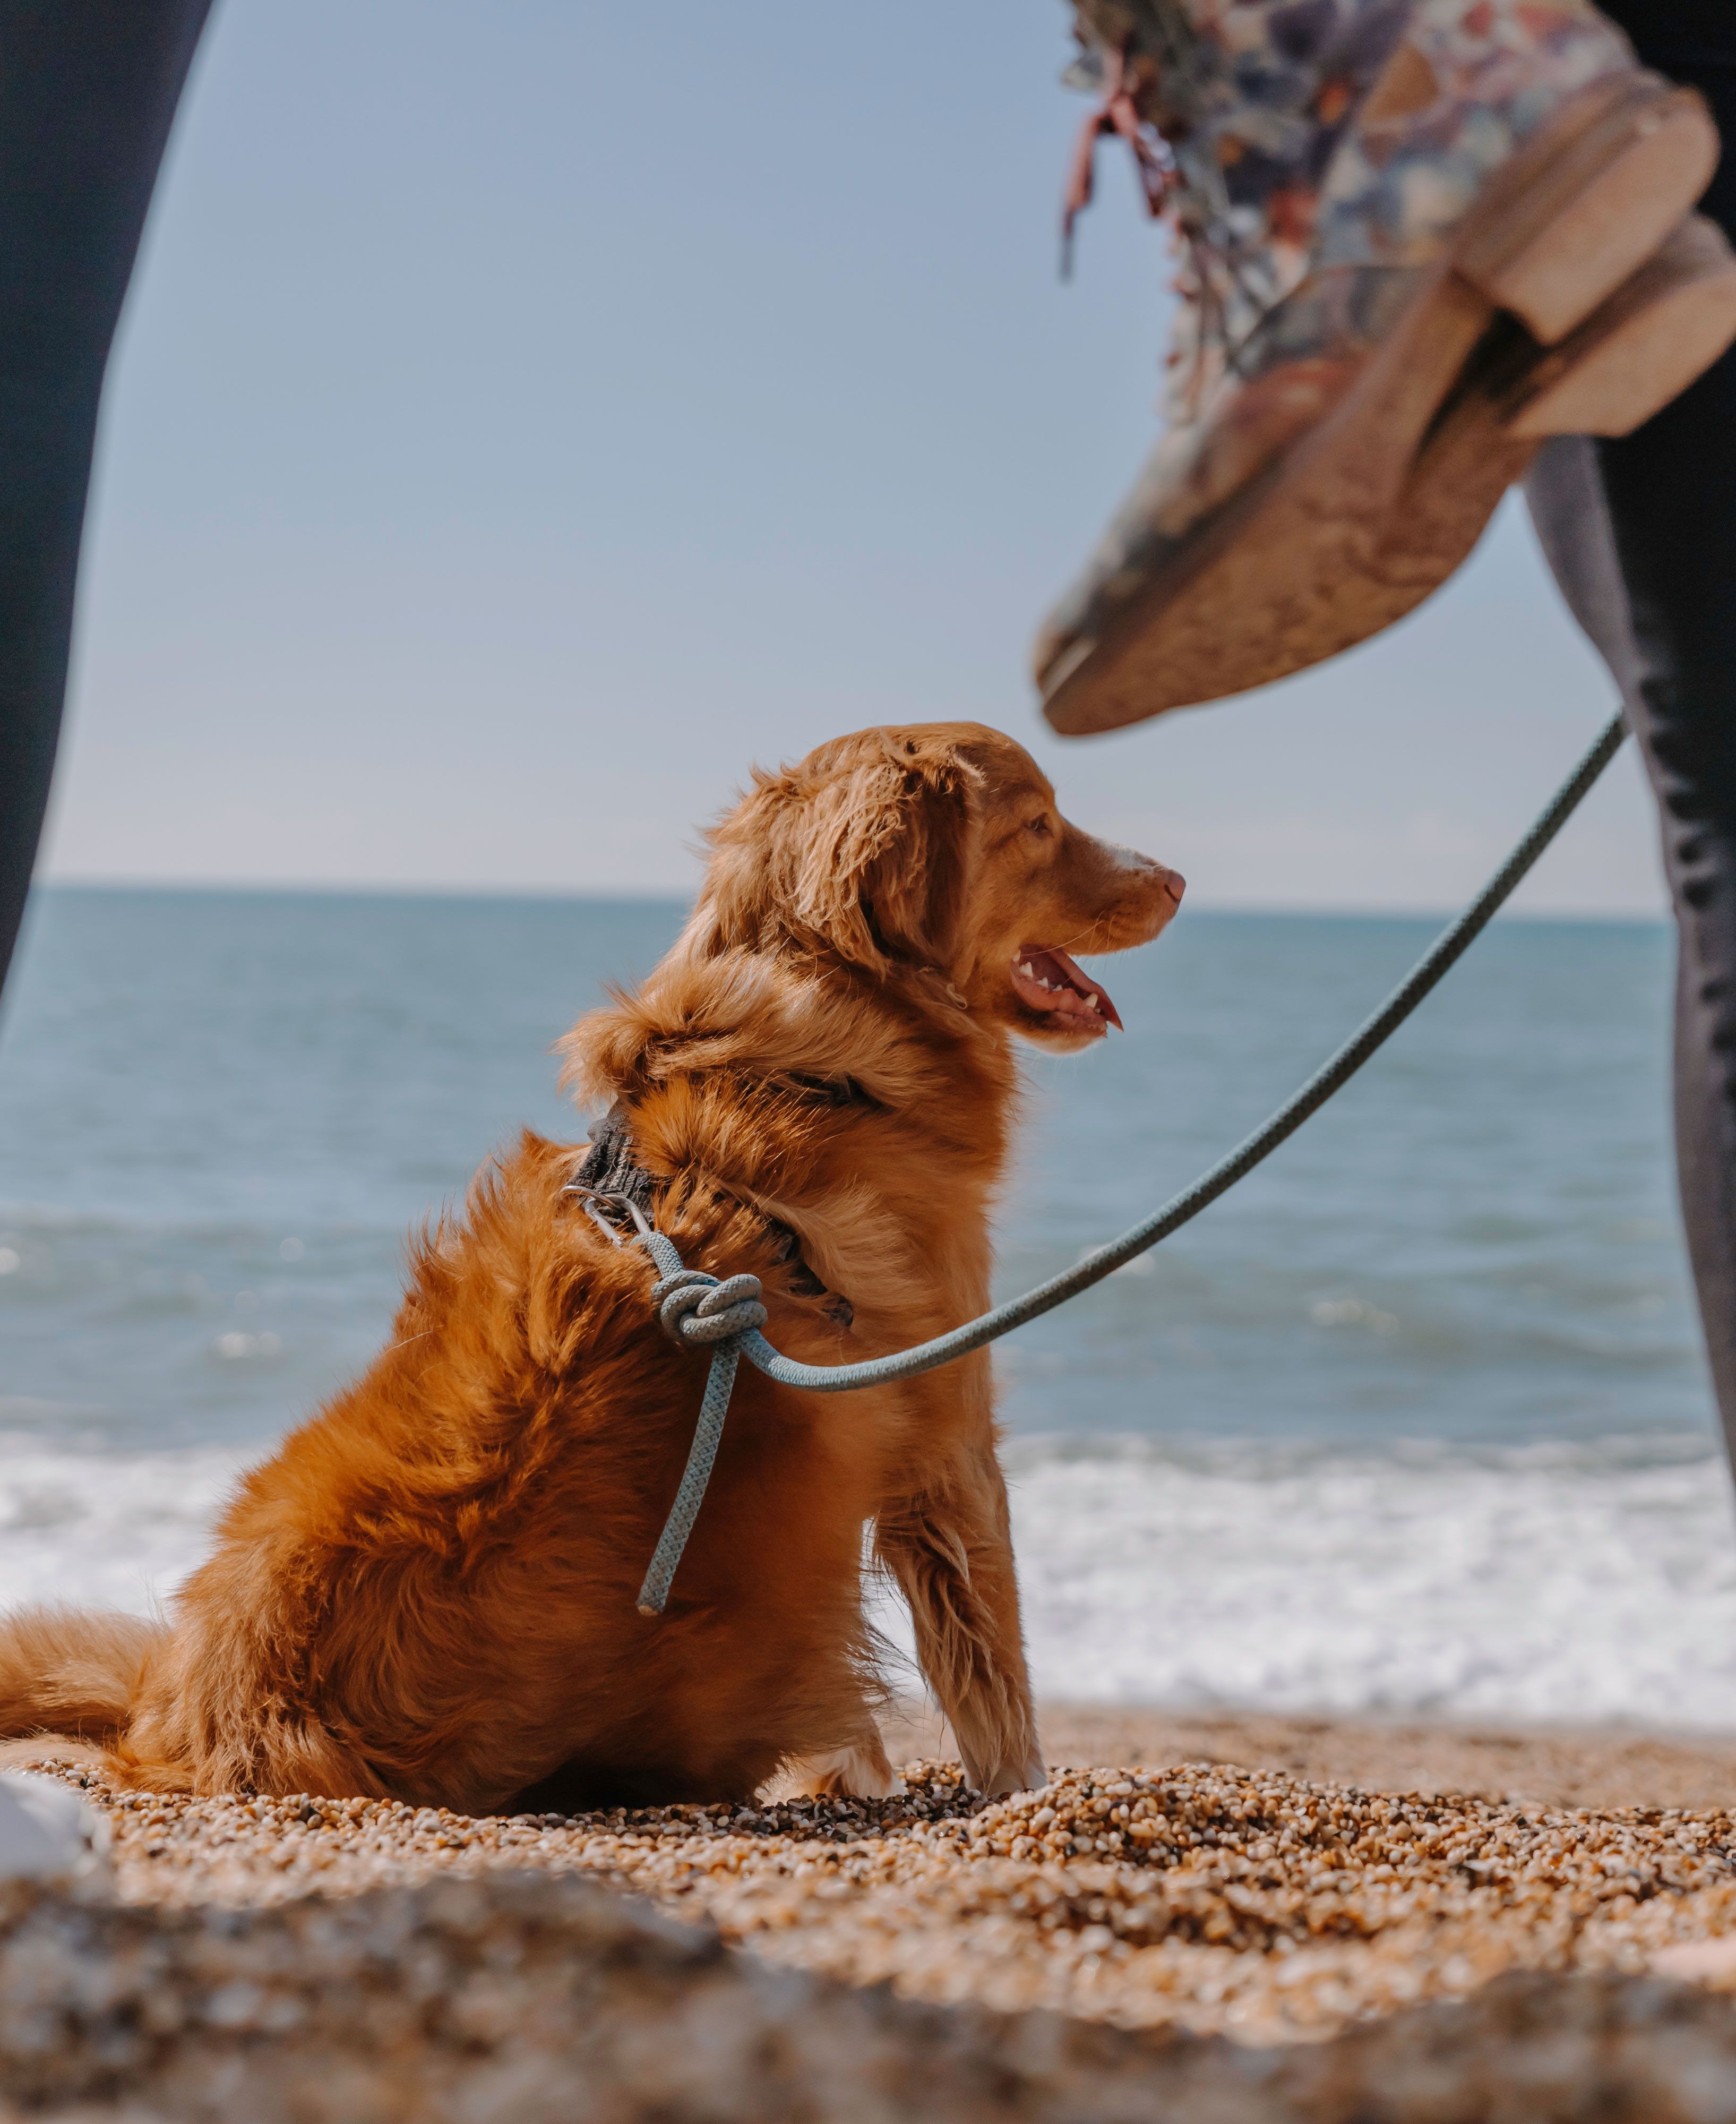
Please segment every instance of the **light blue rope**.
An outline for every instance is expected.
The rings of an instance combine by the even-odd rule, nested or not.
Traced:
[[[684,1268],[668,1236],[645,1228],[639,1234],[662,1272],[653,1294],[664,1331],[681,1346],[712,1345],[711,1364],[688,1463],[638,1600],[641,1614],[659,1614],[698,1512],[719,1444],[739,1356],[780,1384],[819,1393],[852,1391],[919,1374],[982,1347],[1091,1286],[1189,1221],[1265,1158],[1338,1090],[1378,1050],[1450,970],[1542,854],[1619,748],[1626,733],[1620,714],[1612,720],[1504,864],[1471,905],[1442,935],[1382,1006],[1264,1125],[1169,1203],[1063,1272],[964,1325],[904,1351],[850,1365],[817,1367],[785,1357],[759,1332],[767,1318],[758,1278],[743,1275],[724,1281]]]

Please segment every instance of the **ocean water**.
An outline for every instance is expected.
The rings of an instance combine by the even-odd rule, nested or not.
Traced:
[[[1666,1077],[1670,942],[1661,927],[1515,921],[1498,925],[1380,1059],[1259,1173],[1153,1255],[998,1346],[1017,1542],[1038,1685],[1068,1697],[1736,1727],[1736,1531],[1673,1210]],[[406,1231],[460,1193],[476,1165],[521,1126],[579,1134],[556,1090],[551,1042],[605,987],[647,970],[680,923],[675,904],[53,889],[39,894],[0,1032],[0,1601],[43,1596],[148,1608],[194,1564],[233,1473],[368,1359],[396,1303]],[[1134,1220],[1252,1127],[1380,997],[1434,933],[1429,922],[1185,913],[1157,947],[1100,965],[1130,1031],[1082,1058],[1033,1058],[1020,1168],[1001,1217],[999,1289],[1018,1290]]]

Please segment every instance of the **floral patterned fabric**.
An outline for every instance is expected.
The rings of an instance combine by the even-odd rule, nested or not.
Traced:
[[[1171,419],[1193,418],[1209,402],[1230,359],[1314,269],[1337,266],[1414,266],[1427,262],[1499,164],[1568,94],[1633,62],[1625,40],[1587,0],[1077,0],[1081,56],[1068,78],[1082,87],[1101,81],[1106,54],[1124,54],[1139,113],[1161,134],[1174,164],[1173,214],[1184,258],[1177,289],[1188,298],[1171,355]]]
[[[1405,42],[1432,79],[1434,96],[1420,108],[1386,119],[1367,111],[1346,132],[1323,178],[1317,216],[1314,264],[1393,264],[1426,263],[1475,201],[1490,176],[1569,96],[1635,63],[1625,37],[1582,0],[1425,0],[1415,11]]]

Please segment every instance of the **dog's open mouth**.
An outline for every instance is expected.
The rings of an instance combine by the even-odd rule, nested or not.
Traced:
[[[1100,985],[1091,979],[1064,951],[1025,947],[1014,958],[1011,977],[1015,991],[1022,1004],[1038,1013],[1124,1028],[1111,999]]]

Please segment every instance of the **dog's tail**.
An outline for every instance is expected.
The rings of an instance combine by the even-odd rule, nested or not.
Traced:
[[[33,1606],[0,1615],[0,1744],[32,1742],[48,1736],[73,1742],[80,1756],[102,1755],[123,1736],[140,1690],[148,1657],[168,1634],[164,1625],[131,1614]],[[30,1750],[0,1745],[0,1763]]]

